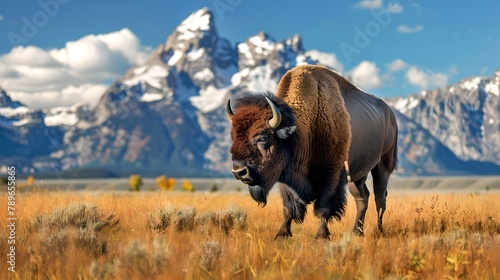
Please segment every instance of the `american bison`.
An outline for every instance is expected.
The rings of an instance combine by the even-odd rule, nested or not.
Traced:
[[[356,201],[357,215],[353,231],[363,235],[363,222],[368,203],[369,192],[365,182],[370,171],[373,178],[375,198],[378,216],[378,227],[382,232],[382,220],[386,205],[387,188],[388,178],[395,168],[397,159],[397,136],[398,130],[395,115],[387,104],[380,99],[361,90],[336,73],[324,67],[308,65],[292,68],[282,77],[275,95],[269,93],[248,95],[236,100],[234,114],[229,99],[226,108],[227,117],[232,124],[231,135],[233,142],[230,150],[233,162],[232,171],[235,178],[248,185],[251,196],[262,206],[266,205],[269,191],[277,182],[283,199],[284,209],[284,222],[275,237],[293,236],[290,229],[292,220],[298,223],[303,221],[308,203],[314,202],[314,214],[322,220],[315,238],[329,238],[328,221],[333,217],[340,220],[345,211],[346,197],[346,184]],[[353,183],[347,183],[348,175]]]

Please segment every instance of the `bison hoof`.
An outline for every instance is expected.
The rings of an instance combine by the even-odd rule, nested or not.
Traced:
[[[329,240],[330,238],[330,232],[327,230],[325,230],[320,228],[317,233],[315,237],[315,239],[325,239]]]
[[[330,234],[321,233],[317,233],[315,237],[313,238],[318,239],[323,239],[330,240]]]
[[[279,238],[283,238],[292,237],[292,233],[291,233],[290,229],[280,229],[278,233],[276,234],[275,239],[275,240]]]
[[[363,229],[357,228],[353,230],[353,234],[357,236],[364,237],[364,233]]]

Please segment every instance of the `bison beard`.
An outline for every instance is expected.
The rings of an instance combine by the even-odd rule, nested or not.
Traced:
[[[267,203],[267,197],[268,193],[266,189],[257,185],[253,186],[248,186],[251,197],[258,203],[260,207],[264,207]]]

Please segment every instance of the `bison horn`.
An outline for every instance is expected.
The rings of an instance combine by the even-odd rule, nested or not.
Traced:
[[[232,119],[234,114],[232,111],[230,103],[230,99],[228,99],[226,106],[226,116],[229,122],[232,123]]]
[[[281,121],[281,114],[279,110],[275,104],[267,97],[265,97],[272,110],[273,115],[272,119],[270,119],[268,123],[269,123],[270,127],[274,129],[278,127],[280,125]]]

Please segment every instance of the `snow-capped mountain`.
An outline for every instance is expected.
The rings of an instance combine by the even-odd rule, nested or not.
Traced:
[[[4,166],[15,165],[24,171],[34,171],[33,164],[33,160],[46,155],[60,146],[62,135],[62,131],[56,127],[49,127],[45,125],[44,120],[45,115],[43,112],[30,109],[20,102],[14,101],[8,96],[6,91],[0,88],[0,170],[4,170]]]
[[[136,169],[142,169],[151,172],[167,172],[175,175],[182,174],[195,176],[198,172],[211,173],[204,167],[206,163],[205,154],[213,139],[217,124],[207,120],[215,117],[213,112],[230,96],[227,90],[220,90],[230,86],[230,79],[237,69],[237,57],[228,40],[218,36],[214,26],[211,13],[205,8],[192,14],[177,27],[164,44],[156,49],[147,63],[131,69],[122,79],[118,79],[102,97],[96,107],[65,134],[63,147],[51,156],[61,160],[64,170],[84,166],[101,166],[118,171]]]
[[[38,112],[11,100],[5,92],[0,91],[0,173],[5,165],[15,163],[23,167],[24,172],[49,172],[79,169],[103,169],[124,176],[136,171],[147,175],[164,174],[171,176],[227,176],[230,169],[230,127],[225,115],[225,104],[228,98],[251,92],[275,91],[280,78],[288,70],[300,64],[321,64],[332,67],[332,57],[323,63],[320,54],[304,49],[300,36],[296,35],[284,40],[277,40],[262,31],[237,45],[218,35],[211,12],[207,9],[201,9],[193,13],[175,28],[164,44],[157,47],[146,63],[130,69],[123,78],[117,79],[103,95],[95,107],[76,105],[70,108],[55,108]],[[472,78],[445,89],[426,92],[403,99],[392,100],[391,105],[396,109],[400,128],[399,142],[400,160],[400,174],[500,174],[499,133],[498,103],[499,77],[498,71],[492,78]]]
[[[255,91],[274,90],[281,76],[289,69],[301,63],[315,63],[305,55],[299,35],[279,42],[262,32],[235,46],[217,33],[211,12],[206,8],[193,13],[176,28],[163,45],[158,46],[147,63],[130,69],[124,77],[116,81],[102,97],[96,107],[65,132],[62,148],[51,154],[52,158],[60,160],[65,170],[85,166],[102,166],[119,172],[132,169],[141,169],[150,172],[167,172],[173,175],[228,175],[229,163],[228,149],[230,144],[229,125],[226,119],[224,105],[230,96]]]
[[[81,104],[76,104],[70,107],[57,107],[43,110],[44,116],[44,122],[46,126],[52,127],[56,127],[67,128],[72,126],[76,124],[79,120],[83,118],[91,111],[91,107],[89,105]]]
[[[496,70],[492,77],[474,77],[465,79],[454,85],[445,88],[428,91],[424,91],[419,94],[394,100],[390,103],[394,108],[425,129],[451,151],[460,159],[466,161],[478,161],[489,162],[500,165],[500,118],[498,112],[500,112],[500,70]]]
[[[20,127],[30,123],[37,123],[41,121],[46,127],[56,127],[65,128],[73,125],[89,111],[90,107],[87,105],[77,104],[70,107],[60,107],[43,110],[34,110],[17,101],[13,101],[7,93],[7,92],[0,87],[0,125],[4,127]]]
[[[245,42],[237,45],[238,54],[239,54],[238,66],[239,72],[232,77],[232,83],[248,91],[256,92],[269,90],[274,91],[282,75],[288,70],[298,65],[305,64],[316,64],[317,62],[306,55],[300,36],[296,35],[284,41],[278,42],[266,33],[262,32],[250,38]]]
[[[446,146],[437,139],[426,129],[400,112],[396,110],[395,111],[398,122],[398,127],[399,131],[398,136],[398,174],[409,175],[487,175],[500,174],[500,166],[493,163],[485,162],[474,160],[464,160],[459,158]]]
[[[77,105],[67,108],[62,107],[43,110],[34,110],[17,101],[13,101],[7,93],[7,92],[0,88],[0,174],[5,171],[6,166],[15,165],[21,172],[28,173],[40,171],[52,172],[61,170],[60,162],[49,157],[49,154],[59,149],[63,142],[63,136],[67,129],[72,126],[88,113],[90,108],[84,105]]]

